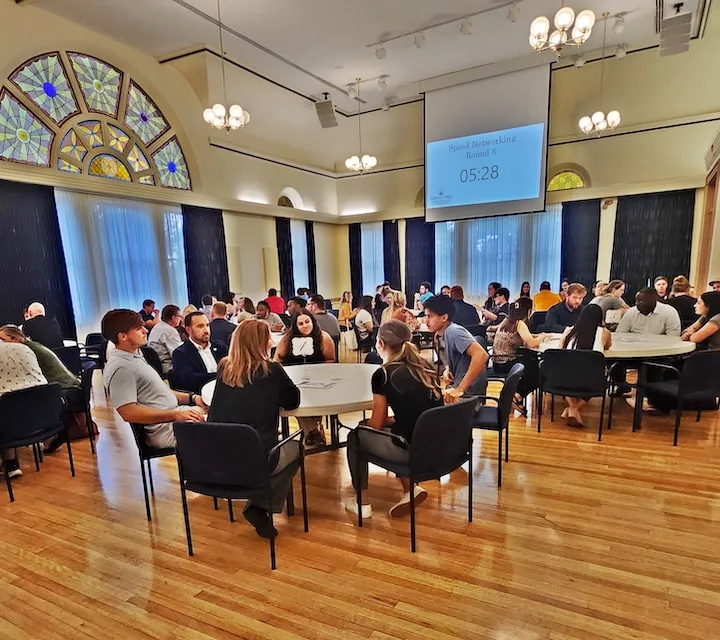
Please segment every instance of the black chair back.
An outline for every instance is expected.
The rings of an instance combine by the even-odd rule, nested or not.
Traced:
[[[78,376],[80,375],[83,369],[81,358],[80,348],[77,346],[71,346],[69,347],[61,347],[53,349],[54,352],[69,371]]]
[[[372,349],[367,355],[364,361],[367,364],[383,365],[383,361],[375,349]]]
[[[257,431],[249,425],[222,423],[174,422],[177,452],[182,466],[183,478],[188,485],[219,485],[256,491],[264,490],[269,477],[268,460]]]
[[[466,327],[469,332],[475,337],[479,336],[485,339],[487,332],[487,325],[476,324],[474,325],[470,325]]]
[[[103,344],[104,340],[101,333],[90,333],[86,336],[85,343],[86,348],[89,347],[99,346]]]
[[[104,339],[99,349],[99,355],[98,364],[101,370],[103,370],[107,362],[107,357],[108,341]]]
[[[720,351],[714,350],[710,351],[702,351],[694,353],[686,359],[679,380],[679,392],[681,396],[715,397],[720,396]]]
[[[284,313],[283,314],[279,314],[281,319],[281,320],[285,326],[285,327],[289,327],[291,322],[291,318],[288,314]]]
[[[339,317],[339,310],[330,308],[327,309],[327,310],[330,314],[334,315],[337,320]]]
[[[339,358],[340,338],[340,334],[336,335],[338,336],[333,336],[332,339],[334,344],[335,354],[335,362],[339,364]]]
[[[513,411],[513,400],[520,381],[524,374],[524,364],[516,363],[511,369],[506,378],[499,396],[498,409],[499,414],[500,428],[504,429],[508,427],[509,420]]]
[[[558,349],[550,349],[543,352],[540,367],[543,391],[575,397],[586,395],[603,396],[607,385],[605,371],[605,359],[602,353],[590,350]]]
[[[468,459],[469,445],[473,428],[473,417],[477,401],[473,397],[459,402],[427,410],[420,417],[414,428],[412,442],[410,448],[410,470],[412,478],[418,480],[437,478],[450,473],[459,467]]]
[[[150,366],[157,371],[160,376],[164,377],[162,369],[162,365],[159,357],[155,351],[150,347],[141,347],[141,351],[143,356]]]
[[[62,408],[61,389],[59,384],[53,383],[5,393],[0,396],[0,443],[4,447],[24,446],[28,444],[33,444],[49,438],[58,433],[64,428],[61,418]]]
[[[540,326],[544,324],[546,320],[547,312],[534,312],[531,316],[529,320],[529,328],[531,332],[537,332]]]
[[[326,311],[328,311],[332,310],[332,301],[325,299],[324,302],[324,307]]]

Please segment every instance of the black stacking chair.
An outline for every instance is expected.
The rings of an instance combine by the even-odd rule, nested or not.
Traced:
[[[304,523],[304,532],[308,531],[304,458],[301,430],[296,431],[273,447],[268,454],[264,451],[258,432],[247,424],[175,422],[174,426],[177,443],[177,456],[179,476],[189,556],[193,555],[192,541],[186,491],[228,500],[267,497],[268,504],[272,503],[271,473],[276,464],[280,450],[294,440],[298,439],[300,456],[298,462],[300,468]],[[271,568],[276,569],[275,540],[270,537]],[[269,514],[270,526],[274,525],[272,509]]]
[[[487,333],[487,325],[475,324],[477,325],[470,325],[466,327],[469,332],[475,337],[482,337],[485,341]]]
[[[84,412],[86,416],[88,435],[90,441],[91,451],[94,455],[96,453],[94,433],[91,409],[92,380],[95,368],[93,367],[82,370],[80,377],[82,393],[78,394],[74,389],[71,393],[65,392],[65,401],[63,409],[63,413],[77,413]]]
[[[53,349],[54,352],[69,371],[79,377],[84,369],[81,357],[80,348],[77,346],[71,346],[67,347],[61,347]]]
[[[478,406],[472,425],[476,428],[495,431],[498,433],[498,464],[497,487],[502,486],[503,432],[505,432],[505,461],[508,462],[509,456],[509,421],[513,411],[513,399],[520,381],[524,373],[524,366],[519,363],[513,366],[506,377],[499,397],[484,395],[475,398],[479,400],[490,400],[496,402],[496,407],[485,404]]]
[[[416,552],[416,536],[414,487],[416,483],[433,479],[438,480],[468,462],[468,522],[472,522],[472,486],[473,482],[472,467],[472,440],[473,416],[477,402],[476,398],[469,398],[459,402],[427,410],[420,417],[414,428],[412,442],[408,443],[403,437],[384,431],[371,430],[394,440],[402,446],[408,448],[410,452],[408,464],[392,462],[364,451],[358,445],[347,455],[357,455],[360,461],[364,460],[394,473],[398,476],[408,478],[410,482],[410,503],[411,551]],[[358,516],[358,526],[362,528],[362,490],[359,486],[357,492]],[[354,438],[353,433],[372,428],[358,425],[347,438]]]
[[[694,353],[687,358],[681,370],[671,365],[649,362],[645,362],[646,366],[670,372],[675,375],[675,379],[646,384],[646,390],[650,391],[659,392],[675,400],[675,421],[673,445],[677,446],[680,426],[684,409],[698,412],[695,419],[699,422],[703,408],[710,406],[716,406],[717,399],[720,394],[720,351],[702,351]]]
[[[282,321],[286,328],[290,326],[291,321],[291,317],[286,313],[282,313],[284,314],[279,314]]]
[[[145,346],[140,348],[143,356],[150,366],[157,371],[159,375],[163,378],[168,377],[163,374],[161,361],[155,350],[150,347]]]
[[[374,349],[369,352],[365,358],[364,362],[367,364],[383,365],[383,361],[376,350]]]
[[[551,421],[554,421],[554,395],[584,398],[602,397],[602,401],[598,435],[598,441],[602,440],[602,435],[606,395],[609,385],[605,368],[605,359],[602,353],[590,350],[560,349],[550,349],[542,352],[539,370],[538,415],[538,434],[541,430],[543,394],[548,393],[552,394],[551,403]]]
[[[339,363],[340,338],[340,334],[336,335],[338,336],[333,336],[332,339],[334,344],[335,352],[335,363]]]
[[[59,384],[53,383],[5,393],[0,396],[0,457],[4,464],[6,452],[11,449],[32,445],[36,470],[39,470],[39,443],[64,431],[71,473],[74,478],[75,472],[70,441],[61,417],[62,411],[61,390]],[[9,474],[5,473],[5,478],[10,501],[14,502],[14,495]]]
[[[81,350],[81,357],[84,367],[91,365],[96,366],[99,364],[100,356],[100,350],[102,347],[104,340],[100,333],[90,333],[85,337],[85,342]]]
[[[362,355],[363,351],[368,352],[372,350],[375,345],[378,327],[375,326],[365,339],[361,339],[359,330],[353,321],[352,325],[355,335],[357,343],[357,363],[361,362]]]
[[[546,320],[547,312],[534,312],[531,316],[529,320],[529,328],[531,332],[536,333],[539,331],[539,327],[544,324]]]
[[[154,488],[151,463],[153,459],[170,456],[175,454],[175,449],[172,447],[159,449],[150,447],[146,444],[145,429],[145,425],[134,423],[129,423],[137,446],[141,468],[142,479],[146,510],[147,520],[152,521],[147,480],[145,468],[145,463],[147,463],[147,472],[149,479],[150,489],[154,496]]]

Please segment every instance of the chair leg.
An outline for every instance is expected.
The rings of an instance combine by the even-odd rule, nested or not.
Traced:
[[[416,532],[415,511],[415,507],[414,488],[415,484],[412,478],[409,479],[410,503],[411,508],[410,513],[411,535],[411,550],[414,554],[416,551]]]
[[[14,495],[12,487],[11,480],[7,471],[5,468],[6,460],[4,453],[0,453],[0,461],[3,465],[6,484],[7,489],[10,500],[10,502],[14,502]]]
[[[145,468],[145,464],[144,460],[140,457],[141,470],[141,474],[142,478],[144,495],[146,508],[146,513],[148,522],[152,521],[151,514],[149,496],[148,492],[146,474]]]
[[[272,532],[274,525],[273,519],[272,496],[272,491],[270,487],[270,480],[268,477],[268,490],[267,494],[269,510],[268,511],[268,515],[270,526],[270,531]],[[271,570],[276,570],[276,561],[275,538],[272,534],[269,542],[270,544]]]
[[[231,499],[228,499],[228,507],[229,521],[231,522],[235,522],[232,501]]]
[[[39,461],[38,452],[39,445],[40,444],[36,443],[32,445],[34,459],[36,471],[40,472],[40,465]]]
[[[307,494],[306,489],[306,480],[305,471],[304,456],[301,451],[300,465],[301,485],[301,491],[303,514],[304,531],[308,532],[309,528],[308,523]]]
[[[609,414],[608,419],[607,430],[611,430],[612,419],[614,402],[614,398],[612,394],[612,389],[609,391],[611,391],[609,399]]]
[[[75,477],[75,470],[69,434],[66,429],[65,435],[66,439],[66,445],[67,449],[70,468],[72,477]]]
[[[42,452],[42,447],[38,446],[38,455],[40,463],[43,463],[44,459],[43,450]]]
[[[700,422],[701,418],[701,410],[699,410],[697,411],[696,422]]]
[[[151,492],[154,496],[154,484],[153,475],[152,471],[151,460],[148,459],[147,462],[148,473],[150,489]]]
[[[543,392],[540,386],[537,393],[537,403],[538,407],[537,416],[538,423],[537,430],[539,434],[541,431],[542,410],[543,398]]]
[[[186,538],[189,557],[194,555],[192,543],[190,523],[189,512],[187,501],[186,492],[184,484],[183,476],[180,464],[178,464],[178,469],[182,502],[186,533]],[[149,511],[148,512],[148,520],[150,520]]]
[[[502,486],[502,469],[503,447],[503,430],[499,428],[498,433],[498,469],[497,486],[500,487]]]
[[[555,395],[551,393],[551,422],[554,422],[555,412]]]
[[[682,407],[679,401],[676,411],[676,416],[674,432],[674,437],[673,446],[677,446],[678,442],[679,430],[682,417]]]
[[[213,502],[214,510],[216,510],[216,512],[219,508],[218,501],[217,497],[213,497]]]
[[[602,398],[601,411],[599,425],[598,437],[598,441],[602,441],[602,434],[604,418],[604,414],[606,398],[605,393]]]
[[[473,520],[473,443],[472,432],[471,434],[469,444],[468,471],[468,521],[470,524]]]
[[[509,462],[509,423],[506,428],[505,439],[505,462]]]
[[[86,419],[88,430],[88,436],[90,441],[91,453],[96,456],[96,451],[94,433],[91,409],[89,405],[86,411]]]
[[[363,525],[362,520],[362,481],[358,478],[356,493],[357,500],[358,522],[358,527],[362,528]],[[359,449],[355,452],[357,465],[356,466],[359,470],[361,463],[360,454]]]

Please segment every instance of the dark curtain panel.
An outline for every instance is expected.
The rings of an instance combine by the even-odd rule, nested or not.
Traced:
[[[354,223],[349,225],[349,246],[350,260],[351,282],[351,289],[353,300],[353,309],[357,306],[362,296],[362,269],[361,246],[361,227],[360,223]]]
[[[588,291],[588,295],[592,297],[592,291],[596,278],[600,224],[600,200],[583,201],[563,203],[562,210],[561,270],[561,277],[566,278],[571,282],[578,282],[584,284]]]
[[[23,309],[36,300],[45,305],[47,316],[57,318],[65,338],[76,339],[76,330],[67,272],[58,220],[53,187],[0,181],[0,271],[2,278],[0,289],[0,323],[23,324]]]
[[[316,254],[314,230],[314,225],[312,221],[306,221],[306,241],[307,245],[308,267],[309,280],[308,287],[312,293],[318,293],[317,277]]]
[[[694,189],[652,194],[620,197],[618,202],[611,270],[611,278],[623,279],[626,283],[625,300],[632,305],[636,291],[651,284],[657,275],[664,275],[671,281],[677,275],[689,275],[695,196]]]
[[[206,294],[215,295],[218,299],[229,292],[229,283],[228,264],[222,210],[183,205],[183,230],[188,290],[190,302],[201,308],[201,297]]]
[[[281,294],[284,299],[287,300],[295,295],[293,264],[290,224],[290,219],[284,218],[276,218],[276,233],[280,278]]]
[[[393,289],[399,290],[401,285],[398,229],[398,225],[397,221],[383,221],[383,243],[384,265],[384,275],[385,279]]]
[[[408,304],[412,304],[413,298],[421,282],[426,281],[430,282],[434,292],[435,282],[435,228],[434,223],[426,223],[423,218],[412,218],[406,220],[405,275],[405,287]]]

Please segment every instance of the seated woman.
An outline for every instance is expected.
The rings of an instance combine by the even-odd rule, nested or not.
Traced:
[[[604,289],[599,286],[604,283],[598,282],[595,287],[596,295],[592,300],[590,304],[596,304],[602,309],[603,315],[603,321],[607,318],[607,322],[616,325],[629,308],[623,298],[626,287],[625,283],[621,280],[615,279],[604,285]],[[610,318],[608,312],[614,312]],[[603,294],[598,292],[603,290]]]
[[[595,350],[602,353],[612,345],[612,335],[603,325],[603,312],[600,306],[596,304],[590,304],[584,308],[575,325],[566,329],[561,339],[560,348],[567,349]],[[584,426],[580,413],[580,408],[588,401],[582,398],[575,398],[567,397],[568,407],[562,412],[562,417],[568,419],[568,426]]]
[[[296,408],[300,401],[300,391],[279,364],[270,361],[271,338],[269,329],[266,323],[251,319],[241,323],[232,335],[228,356],[219,362],[216,389],[207,421],[246,424],[257,430],[264,448],[267,452],[278,443],[277,427],[280,409],[291,410]],[[255,527],[258,534],[264,538],[274,537],[278,532],[270,526],[268,514],[270,507],[275,514],[280,512],[291,485],[291,481],[299,466],[299,442],[291,441],[280,450],[271,478],[273,504],[269,505],[261,499],[253,498],[247,501],[243,516]]]
[[[285,365],[335,363],[335,345],[329,334],[321,329],[312,313],[303,310],[293,316],[290,326],[285,333],[276,350],[274,360]],[[305,433],[305,441],[308,446],[321,446],[325,444],[325,436],[322,426],[322,416],[314,416],[297,418],[299,423]]]
[[[381,325],[393,320],[397,320],[408,325],[411,331],[415,331],[418,325],[418,321],[412,312],[406,307],[406,297],[404,292],[392,290],[388,295],[388,306],[383,312],[381,321]]]
[[[363,296],[360,305],[356,311],[355,321],[354,319],[355,326],[358,330],[359,336],[361,340],[365,340],[371,334],[376,323],[374,312],[372,306],[373,298],[370,296]]]
[[[234,313],[230,320],[234,324],[239,324],[248,319],[253,318],[256,312],[256,308],[251,299],[244,297],[237,298],[234,308]]]
[[[348,462],[354,487],[361,486],[364,492],[367,487],[368,473],[368,462],[357,463],[356,453],[358,448],[388,460],[406,463],[409,459],[409,451],[382,432],[390,432],[401,436],[411,443],[415,425],[423,411],[443,405],[440,380],[435,368],[421,356],[411,341],[411,333],[407,325],[399,321],[391,320],[379,328],[376,347],[385,364],[373,374],[371,385],[373,394],[372,416],[364,422],[365,426],[378,430],[378,433],[364,429],[352,430],[348,437]],[[391,517],[400,517],[410,513],[410,490],[408,478],[398,478],[404,490],[401,499],[390,510]],[[420,504],[427,498],[427,492],[417,484],[414,488],[415,505]],[[345,500],[345,508],[357,516],[357,500],[355,494]],[[369,500],[362,504],[362,518],[369,518],[373,514]],[[394,417],[388,415],[388,408],[393,409]]]
[[[679,275],[673,279],[671,296],[666,303],[677,310],[680,317],[682,330],[684,330],[692,326],[698,319],[698,315],[695,309],[697,299],[690,294],[691,288],[689,281],[684,275]]]

